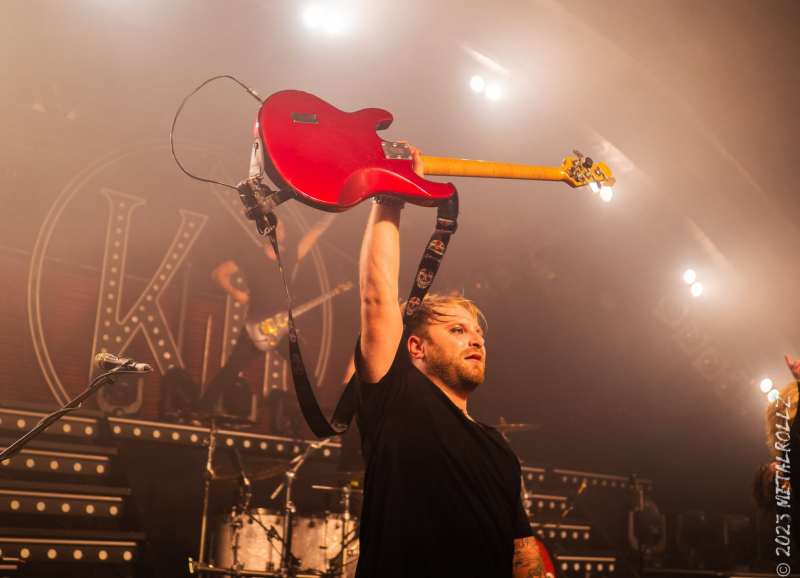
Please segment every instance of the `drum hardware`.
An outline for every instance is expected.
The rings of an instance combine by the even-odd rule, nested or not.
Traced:
[[[666,547],[666,519],[652,499],[646,495],[646,485],[634,473],[630,478],[631,505],[628,512],[627,529],[628,544],[632,551],[636,552],[639,564],[639,572],[643,572],[645,565],[651,565],[658,556],[664,554]]]
[[[362,489],[352,487],[352,483],[347,483],[340,487],[336,487],[321,485],[312,485],[312,489],[330,492],[337,492],[341,494],[341,503],[343,507],[341,530],[341,544],[340,551],[331,558],[328,559],[329,569],[325,574],[331,576],[343,576],[349,565],[357,561],[357,555],[353,548],[349,547],[358,539],[357,527],[350,529],[351,513],[351,493],[363,493]]]
[[[229,568],[221,568],[194,560],[190,557],[188,560],[188,566],[190,574],[208,574],[213,575],[258,577],[269,578],[278,578],[278,575],[272,572],[252,570],[239,571]]]
[[[203,494],[201,516],[201,523],[197,565],[205,565],[205,554],[208,511],[210,491],[210,486],[215,474],[213,464],[214,456],[216,451],[217,433],[217,420],[212,417],[210,425],[209,438],[207,446],[207,458],[203,476]]]
[[[293,523],[296,512],[296,508],[292,496],[292,486],[298,471],[313,452],[329,444],[333,438],[328,438],[322,441],[310,444],[303,453],[292,459],[285,473],[285,481],[278,485],[271,495],[270,500],[275,500],[282,490],[284,491],[283,530],[282,550],[280,576],[293,576],[300,561],[292,555],[292,537]]]
[[[344,493],[347,492],[348,494],[355,493],[363,493],[362,489],[353,487],[349,484],[339,487],[335,486],[317,485],[311,485],[312,489],[323,491]],[[349,497],[348,502],[349,504]]]
[[[240,531],[243,525],[242,517],[249,514],[250,505],[253,493],[252,488],[252,484],[245,471],[239,451],[235,448],[229,448],[239,473],[240,486],[239,491],[239,502],[236,507],[237,513],[232,522],[233,536],[233,543],[232,547],[233,559],[233,563],[232,567],[240,571],[244,566],[239,560],[239,541]]]
[[[231,568],[220,568],[208,563],[206,559],[208,520],[208,514],[211,482],[220,479],[214,467],[214,462],[217,446],[217,437],[220,423],[226,423],[226,416],[209,416],[209,434],[205,467],[203,477],[203,492],[201,516],[200,536],[198,548],[198,560],[188,558],[189,568],[191,574],[213,574],[243,576],[261,576],[273,578],[277,575],[273,572],[251,570],[243,571],[243,565],[239,560],[239,532],[243,526],[242,517],[246,516],[250,519],[254,519],[250,511],[250,503],[252,499],[252,482],[245,473],[240,454],[233,448],[232,452],[238,470],[237,475],[240,481],[240,501],[236,508],[231,523],[233,534],[233,543],[232,548],[234,560]],[[267,528],[256,520],[266,531],[271,544],[271,540],[280,537],[274,528]]]
[[[301,559],[293,553],[292,540],[296,523],[307,519],[297,517],[293,494],[293,484],[300,469],[313,452],[329,444],[331,439],[309,445],[304,452],[293,459],[287,465],[271,466],[254,474],[247,475],[238,450],[230,448],[237,471],[234,475],[219,475],[214,466],[220,418],[211,417],[204,476],[200,536],[197,560],[189,559],[190,573],[235,576],[256,576],[274,578],[291,578],[299,575]],[[309,519],[306,534],[318,525],[322,528],[316,533],[309,534],[299,546],[306,549],[309,560],[314,559],[316,566],[328,566],[330,570],[322,568],[311,570],[313,575],[340,576],[343,568],[351,561],[356,532],[352,526],[350,510],[350,493],[355,490],[348,488],[321,487],[343,493],[344,512],[341,525],[341,548],[336,557],[341,563],[328,559],[327,554],[319,561],[320,552],[328,549],[326,537],[332,516],[327,516],[317,523],[315,518]],[[219,565],[207,562],[208,511],[211,481],[239,479],[239,499],[218,537],[222,536],[223,548],[218,551]],[[252,481],[259,479],[267,479],[282,474],[285,478],[272,493],[270,499],[275,499],[284,491],[283,509],[277,514],[268,514],[260,509],[255,511],[251,506],[253,495]],[[246,525],[257,525],[264,533],[268,547],[265,554],[263,538],[256,539],[250,531],[245,533]],[[271,561],[273,550],[281,555],[277,564]],[[253,568],[253,557],[258,558],[263,567]],[[305,553],[297,551],[299,556],[306,558]]]
[[[520,432],[523,431],[535,431],[541,428],[541,424],[519,423],[513,423],[507,422],[501,415],[500,422],[491,426],[503,434]]]
[[[286,467],[285,463],[279,463],[267,466],[262,469],[253,470],[252,466],[250,472],[246,475],[251,482],[268,480],[284,474]],[[241,480],[241,473],[238,471],[230,471],[220,472],[218,468],[215,472],[215,481],[222,481]]]

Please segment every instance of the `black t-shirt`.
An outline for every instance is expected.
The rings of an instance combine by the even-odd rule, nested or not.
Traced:
[[[495,429],[468,419],[440,389],[410,363],[405,343],[402,339],[397,355],[389,372],[378,384],[360,384],[357,416],[366,468],[364,501],[360,527],[360,553],[356,578],[506,578],[512,575],[514,539],[530,536],[531,531],[520,500],[520,464],[509,445]],[[362,362],[357,346],[356,365],[361,368]]]

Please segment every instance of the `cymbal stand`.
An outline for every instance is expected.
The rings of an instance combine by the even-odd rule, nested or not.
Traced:
[[[293,577],[298,560],[292,554],[292,535],[293,521],[296,510],[292,497],[292,489],[293,483],[299,470],[312,453],[330,443],[332,439],[328,438],[321,442],[309,444],[304,453],[297,456],[290,462],[290,467],[285,473],[285,481],[280,484],[272,494],[270,499],[275,499],[281,491],[285,489],[284,501],[283,538],[280,575],[284,577]]]
[[[343,506],[341,550],[341,574],[343,575],[348,562],[348,533],[351,517],[351,489],[348,483],[342,487],[342,502]]]
[[[252,487],[252,483],[246,474],[241,456],[239,452],[236,448],[231,448],[231,452],[234,458],[234,461],[239,472],[240,483],[239,492],[239,499],[235,511],[235,516],[232,518],[231,525],[233,537],[232,549],[234,569],[240,570],[245,566],[239,561],[240,539],[241,531],[244,525],[243,520],[246,517],[253,517],[250,511],[250,505],[253,493]]]
[[[207,459],[203,478],[204,482],[203,487],[203,503],[202,507],[200,535],[197,565],[205,565],[207,524],[211,482],[216,476],[213,466],[217,440],[217,424],[216,419],[212,418],[211,420],[207,453]]]
[[[329,567],[324,574],[325,577],[332,577],[342,576],[347,563],[347,546],[349,545],[348,532],[350,518],[350,507],[351,489],[348,483],[341,487],[341,498],[340,503],[343,507],[341,534],[341,544],[340,551],[332,558],[328,559],[328,563]]]
[[[328,567],[321,575],[325,578],[333,578],[343,576],[347,565],[355,561],[349,559],[353,552],[350,548],[351,544],[358,539],[358,532],[356,528],[350,529],[350,521],[352,520],[351,509],[351,498],[353,491],[349,482],[345,484],[337,488],[319,485],[312,485],[313,489],[329,491],[335,490],[340,496],[340,503],[343,507],[341,534],[341,544],[338,552],[330,558],[326,558]],[[361,490],[354,490],[358,492]]]

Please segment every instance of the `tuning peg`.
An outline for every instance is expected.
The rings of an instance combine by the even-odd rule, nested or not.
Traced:
[[[583,167],[587,169],[591,169],[594,163],[592,159],[589,157],[585,157],[582,163]]]

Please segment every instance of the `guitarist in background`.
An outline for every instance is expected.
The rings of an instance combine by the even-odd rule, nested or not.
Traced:
[[[285,294],[281,284],[276,255],[269,243],[265,242],[260,249],[252,249],[220,264],[212,272],[212,279],[237,302],[247,306],[247,320],[260,321],[285,308]],[[256,358],[263,353],[252,342],[244,328],[237,338],[236,343],[227,361],[210,381],[204,394],[197,404],[197,409],[203,413],[212,413],[224,390],[232,386],[239,375]],[[276,234],[289,285],[293,282],[301,263],[333,221],[334,214],[325,214],[301,239],[294,250],[286,250],[286,231],[282,220],[278,221]],[[248,292],[236,287],[232,280],[236,275],[242,275],[247,283]]]

